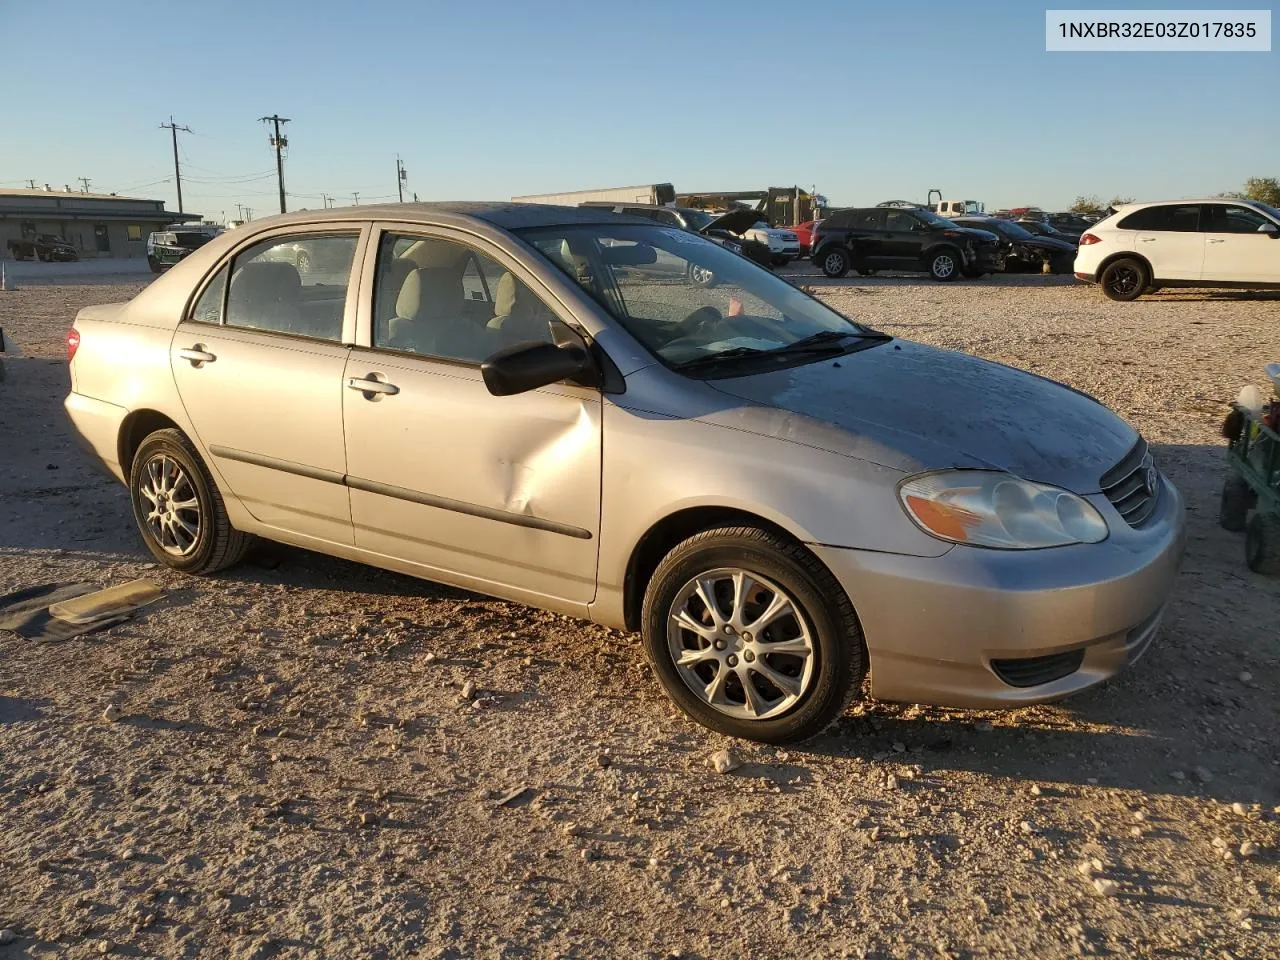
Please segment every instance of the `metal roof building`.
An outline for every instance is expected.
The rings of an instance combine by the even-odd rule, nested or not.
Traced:
[[[39,235],[56,235],[76,248],[81,257],[144,257],[147,234],[172,224],[201,219],[198,214],[166,211],[164,201],[73,191],[68,187],[57,191],[47,185],[42,189],[0,189],[0,256],[11,257],[8,241],[34,238]]]

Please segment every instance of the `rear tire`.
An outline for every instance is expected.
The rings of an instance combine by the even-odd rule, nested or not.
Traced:
[[[1110,263],[1102,272],[1100,282],[1105,295],[1114,301],[1129,302],[1135,300],[1142,295],[1150,281],[1145,265],[1136,258],[1124,257]]]
[[[851,267],[850,257],[847,251],[840,247],[832,247],[820,253],[820,265],[824,275],[832,279],[842,278],[847,275]]]
[[[962,264],[963,260],[959,252],[953,248],[942,248],[930,254],[928,264],[928,272],[933,279],[940,282],[948,282],[958,280],[963,272]]]
[[[646,588],[641,620],[645,652],[666,692],[683,712],[702,725],[725,735],[770,743],[796,742],[819,734],[841,716],[849,702],[860,692],[866,665],[865,645],[853,606],[835,577],[804,547],[770,531],[744,525],[703,531],[678,544],[659,564]],[[691,585],[701,581],[714,582],[711,591],[721,619],[737,620],[737,630],[716,628],[716,620]],[[750,626],[781,597],[791,606],[752,637]],[[672,626],[676,612],[702,609],[697,631]],[[731,571],[744,572],[755,582],[739,602]],[[774,643],[807,646],[805,655],[767,652]],[[677,650],[696,657],[692,665],[677,666]]]
[[[1219,521],[1220,526],[1229,531],[1236,532],[1245,531],[1249,511],[1254,503],[1254,493],[1244,478],[1232,472],[1225,479],[1221,495]]]
[[[192,442],[179,430],[170,428],[153,432],[142,441],[131,463],[129,489],[135,519],[146,547],[158,561],[175,570],[194,575],[210,574],[239,563],[255,539],[232,528],[223,499]],[[193,504],[184,508],[174,504]]]
[[[1250,569],[1257,573],[1270,576],[1280,576],[1280,514],[1265,512],[1256,512],[1249,522],[1246,533],[1246,561]]]

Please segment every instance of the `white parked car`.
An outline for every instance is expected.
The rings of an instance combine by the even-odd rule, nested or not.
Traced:
[[[800,244],[798,235],[792,230],[770,227],[765,221],[758,221],[749,229],[742,233],[742,237],[755,240],[769,247],[773,264],[779,266],[798,259],[800,255]]]
[[[1121,204],[1112,215],[1089,227],[1081,237],[1074,268],[1076,278],[1098,283],[1110,299],[1128,301],[1164,286],[1280,288],[1280,211],[1258,201],[1217,199]]]

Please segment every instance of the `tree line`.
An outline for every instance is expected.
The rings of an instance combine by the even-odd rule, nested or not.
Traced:
[[[1274,207],[1280,207],[1280,178],[1268,177],[1255,177],[1247,179],[1241,191],[1228,191],[1217,195],[1225,199],[1248,199],[1267,204]],[[1077,197],[1068,210],[1078,213],[1101,213],[1109,206],[1113,207],[1124,203],[1133,202],[1133,197],[1114,196],[1109,203],[1105,203],[1096,195],[1082,195]]]

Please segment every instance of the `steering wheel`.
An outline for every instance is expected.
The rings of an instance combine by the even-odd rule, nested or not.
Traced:
[[[682,339],[702,334],[707,329],[723,322],[724,318],[720,310],[712,305],[706,305],[696,309],[676,326],[677,335],[674,339]]]

